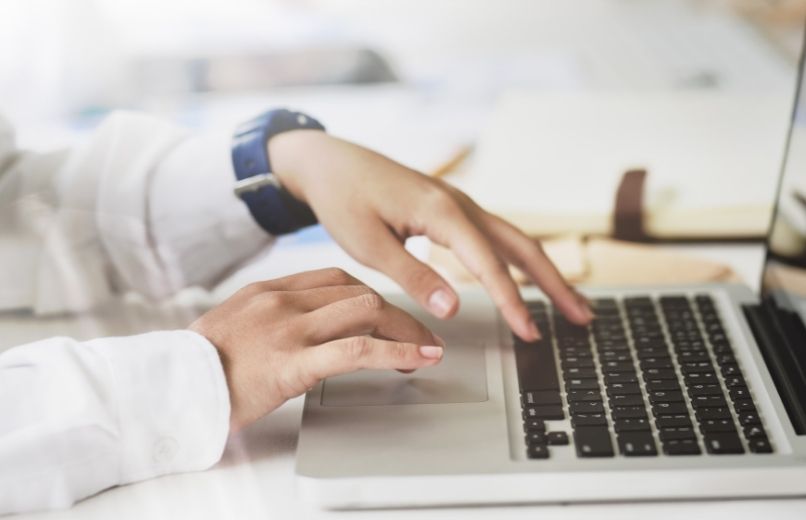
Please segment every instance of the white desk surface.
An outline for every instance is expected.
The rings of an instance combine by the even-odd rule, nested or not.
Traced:
[[[209,471],[191,474],[173,475],[110,490],[82,502],[67,511],[20,516],[27,519],[121,519],[230,518],[249,519],[284,518],[410,518],[464,519],[471,518],[575,518],[620,519],[636,517],[659,519],[675,518],[790,519],[806,519],[806,499],[749,500],[643,503],[598,503],[594,504],[459,508],[357,512],[327,512],[312,510],[298,499],[295,492],[294,457],[302,406],[302,398],[292,401],[230,440],[222,461]],[[753,245],[725,246],[669,246],[730,263],[738,273],[757,275],[762,257],[762,247]],[[0,349],[37,337],[55,334],[60,323],[38,324],[30,319],[8,314],[0,316]],[[245,279],[270,275],[272,270],[269,262],[260,262],[240,277]],[[343,259],[335,261],[362,277],[377,277]],[[63,323],[68,331],[73,327],[68,319]],[[79,326],[80,334],[87,334],[87,326]],[[137,327],[148,328],[140,319]]]

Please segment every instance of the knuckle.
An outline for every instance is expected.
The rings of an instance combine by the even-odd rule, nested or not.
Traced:
[[[240,289],[238,292],[239,293],[248,297],[253,297],[260,294],[264,292],[265,282],[251,282]]]
[[[411,349],[411,345],[404,343],[392,343],[390,350],[390,354],[393,359],[400,360],[406,360],[409,356]]]
[[[336,285],[346,285],[353,281],[353,277],[344,270],[340,268],[333,267],[331,268],[327,268],[324,272],[326,278],[331,282]]]
[[[444,188],[438,185],[434,185],[426,191],[423,199],[427,207],[436,213],[447,214],[454,212],[458,209],[458,204],[454,196]]]
[[[255,297],[261,306],[269,311],[287,308],[291,305],[291,298],[287,293],[281,292],[265,292]]]
[[[378,293],[372,291],[361,294],[355,298],[356,303],[363,308],[370,311],[379,311],[383,309],[386,302]]]
[[[358,362],[366,358],[369,354],[371,346],[370,343],[369,338],[365,336],[356,336],[345,341],[344,346],[345,354],[347,358],[355,362]]]

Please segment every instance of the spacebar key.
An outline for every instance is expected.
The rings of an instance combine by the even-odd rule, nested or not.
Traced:
[[[559,394],[560,388],[557,372],[557,367],[552,344],[548,341],[544,340],[528,343],[515,337],[515,346],[516,362],[520,387],[521,392],[544,390],[556,390]]]
[[[574,430],[574,443],[576,447],[577,456],[582,458],[595,457],[614,457],[614,452],[611,437],[608,429],[604,427],[581,427]]]

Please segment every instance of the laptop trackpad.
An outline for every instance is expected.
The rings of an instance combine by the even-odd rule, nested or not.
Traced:
[[[435,366],[418,370],[411,374],[403,374],[396,371],[366,370],[327,379],[324,384],[322,399],[322,406],[359,406],[480,402],[488,400],[484,344],[468,344],[461,345],[454,344],[446,347],[444,357],[441,363]]]

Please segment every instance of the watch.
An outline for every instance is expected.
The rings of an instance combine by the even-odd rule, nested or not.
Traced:
[[[272,235],[286,234],[317,223],[317,219],[309,206],[296,198],[283,187],[272,170],[267,145],[271,137],[284,132],[302,129],[325,130],[324,126],[312,117],[282,108],[269,111],[242,124],[237,128],[233,137],[231,156],[236,178],[234,193],[245,202],[255,221],[264,229]]]

